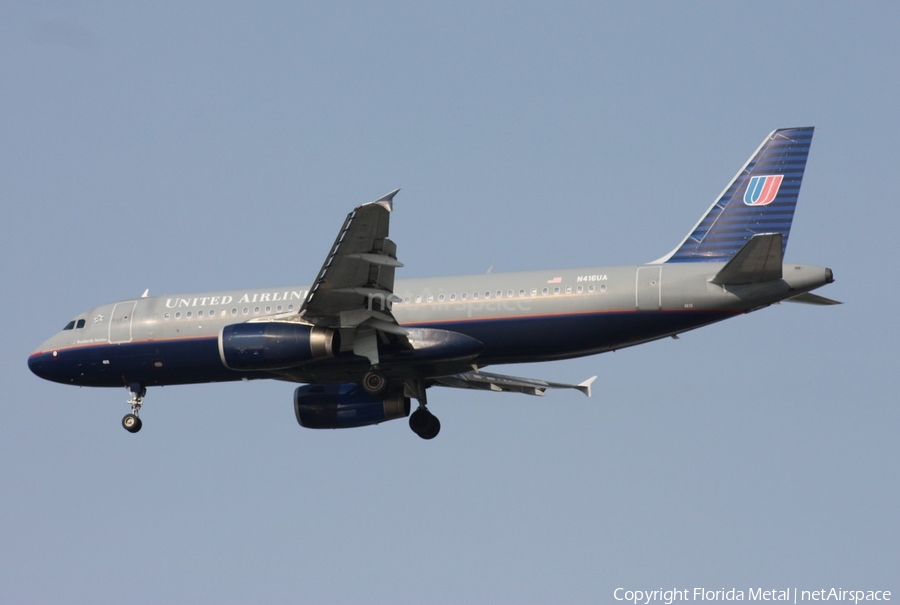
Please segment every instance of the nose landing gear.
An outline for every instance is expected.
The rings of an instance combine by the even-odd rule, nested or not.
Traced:
[[[131,413],[125,415],[122,420],[122,425],[129,433],[136,433],[142,429],[142,422],[139,416],[139,411],[143,402],[143,398],[146,394],[146,388],[136,382],[128,386],[131,393],[131,397],[127,402],[131,407]]]
[[[122,422],[122,426],[128,431],[132,433],[138,432],[142,427],[142,422],[139,416],[135,414],[129,413],[123,417]]]

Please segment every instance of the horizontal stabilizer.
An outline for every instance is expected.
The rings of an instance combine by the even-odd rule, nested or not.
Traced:
[[[464,373],[435,379],[437,384],[448,387],[483,390],[488,390],[496,392],[515,392],[538,396],[542,396],[548,388],[566,388],[579,390],[587,396],[591,397],[591,386],[598,376],[592,377],[577,385],[562,383],[551,382],[538,379],[525,378],[475,371]]]
[[[783,277],[782,268],[783,261],[782,252],[783,248],[782,244],[783,238],[781,233],[755,234],[715,276],[711,281],[716,284],[723,285],[736,285],[756,283],[778,280]]]
[[[817,305],[837,305],[842,304],[841,302],[818,295],[810,293],[806,293],[786,299],[787,302],[792,302]]]

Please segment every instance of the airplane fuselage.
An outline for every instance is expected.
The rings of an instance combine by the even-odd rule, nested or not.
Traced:
[[[725,263],[663,263],[653,264],[397,280],[393,293],[402,300],[393,304],[393,312],[403,329],[428,328],[463,334],[482,343],[484,349],[474,360],[448,361],[431,372],[449,374],[487,365],[562,359],[595,354],[674,335],[810,291],[834,280],[828,268],[784,263],[782,280],[738,286],[723,286],[710,282]],[[280,373],[229,369],[218,345],[223,327],[283,313],[296,313],[307,296],[308,287],[288,287],[147,297],[102,305],[81,313],[63,330],[42,344],[29,358],[29,365],[37,375],[62,383],[89,386],[122,387],[136,382],[146,386],[185,384],[276,377],[304,382],[344,382],[358,380],[371,365],[348,350],[331,359],[314,361]],[[403,362],[386,355],[381,364],[387,373]]]
[[[131,412],[122,419],[122,426],[132,434],[141,430],[140,409],[149,386],[270,378],[304,384],[294,389],[294,412],[299,425],[309,428],[354,428],[408,416],[411,430],[426,441],[436,437],[441,423],[428,409],[426,391],[433,386],[541,395],[548,389],[574,389],[589,397],[595,376],[574,384],[485,372],[483,366],[564,359],[600,353],[671,336],[784,300],[821,304],[837,303],[810,292],[834,280],[830,268],[783,263],[814,128],[800,126],[771,132],[685,237],[669,254],[649,264],[401,280],[394,275],[402,266],[389,229],[395,191],[350,211],[311,286],[146,297],[102,305],[79,315],[29,357],[29,369],[42,378],[66,384],[129,388]],[[411,399],[420,404],[413,413]]]

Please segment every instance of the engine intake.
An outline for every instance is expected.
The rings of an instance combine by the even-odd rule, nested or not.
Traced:
[[[296,388],[294,396],[294,409],[298,423],[305,428],[324,429],[351,428],[377,424],[384,421],[410,416],[410,399],[399,393],[382,400],[373,398],[365,392],[361,386],[352,383],[307,385]]]
[[[274,370],[294,367],[315,359],[334,357],[340,349],[340,338],[338,332],[323,328],[291,323],[270,322],[233,324],[225,326],[219,336],[219,347],[220,357],[224,365],[230,369],[246,371],[255,370]]]

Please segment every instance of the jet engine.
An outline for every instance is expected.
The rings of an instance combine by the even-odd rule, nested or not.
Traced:
[[[401,393],[390,394],[386,399],[376,399],[366,393],[360,385],[352,383],[307,385],[296,388],[294,396],[294,407],[297,420],[300,425],[307,428],[324,429],[350,428],[377,424],[384,421],[410,416],[410,399]]]
[[[225,326],[219,336],[219,351],[221,360],[226,367],[236,370],[274,370],[294,367],[315,359],[334,357],[340,349],[340,337],[338,332],[329,329],[294,323],[278,322],[262,322],[258,323],[242,323]]]

